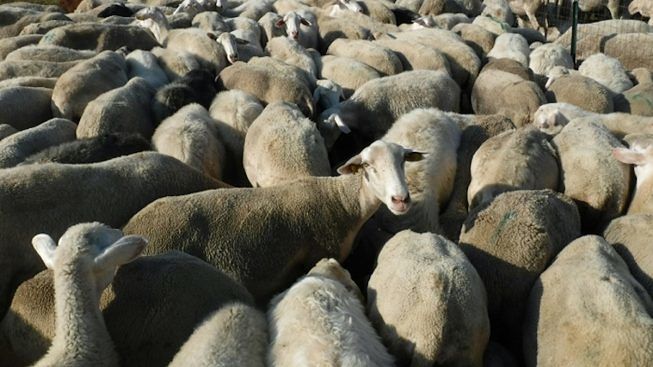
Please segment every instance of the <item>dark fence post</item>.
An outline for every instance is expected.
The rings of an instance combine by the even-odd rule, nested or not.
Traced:
[[[572,25],[571,54],[574,66],[576,67],[577,65],[576,53],[577,49],[577,40],[578,18],[578,13],[579,9],[578,4],[578,0],[573,0],[572,5]]]

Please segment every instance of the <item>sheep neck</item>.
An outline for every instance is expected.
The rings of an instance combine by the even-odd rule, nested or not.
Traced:
[[[114,358],[113,345],[111,338],[106,329],[103,317],[99,309],[99,295],[90,269],[81,269],[72,264],[54,273],[56,330],[51,349],[47,354],[61,357],[61,361],[66,361],[70,358],[74,358],[74,363],[82,360],[87,363],[92,361],[96,366],[103,365],[113,365]]]

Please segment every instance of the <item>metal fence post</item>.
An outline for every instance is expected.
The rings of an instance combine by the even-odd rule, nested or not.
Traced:
[[[577,49],[577,40],[578,18],[578,10],[579,12],[578,0],[573,0],[572,7],[572,25],[571,54],[574,66],[576,67],[577,65],[576,53]]]

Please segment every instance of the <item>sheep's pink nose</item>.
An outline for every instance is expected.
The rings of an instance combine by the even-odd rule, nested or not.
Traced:
[[[409,195],[404,196],[400,196],[394,195],[396,196],[392,196],[391,201],[392,199],[393,204],[408,204],[412,201],[411,200]]]

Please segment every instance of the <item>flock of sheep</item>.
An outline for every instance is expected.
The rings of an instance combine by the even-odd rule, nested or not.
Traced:
[[[582,11],[609,9],[613,19],[578,27],[578,69],[570,56],[571,30],[541,21],[541,0],[244,0],[153,0],[143,3],[108,0],[63,0],[59,7],[17,2],[0,7],[0,366],[565,366],[653,366],[653,27],[653,23],[619,17],[649,18],[653,13],[651,0],[580,0]]]

